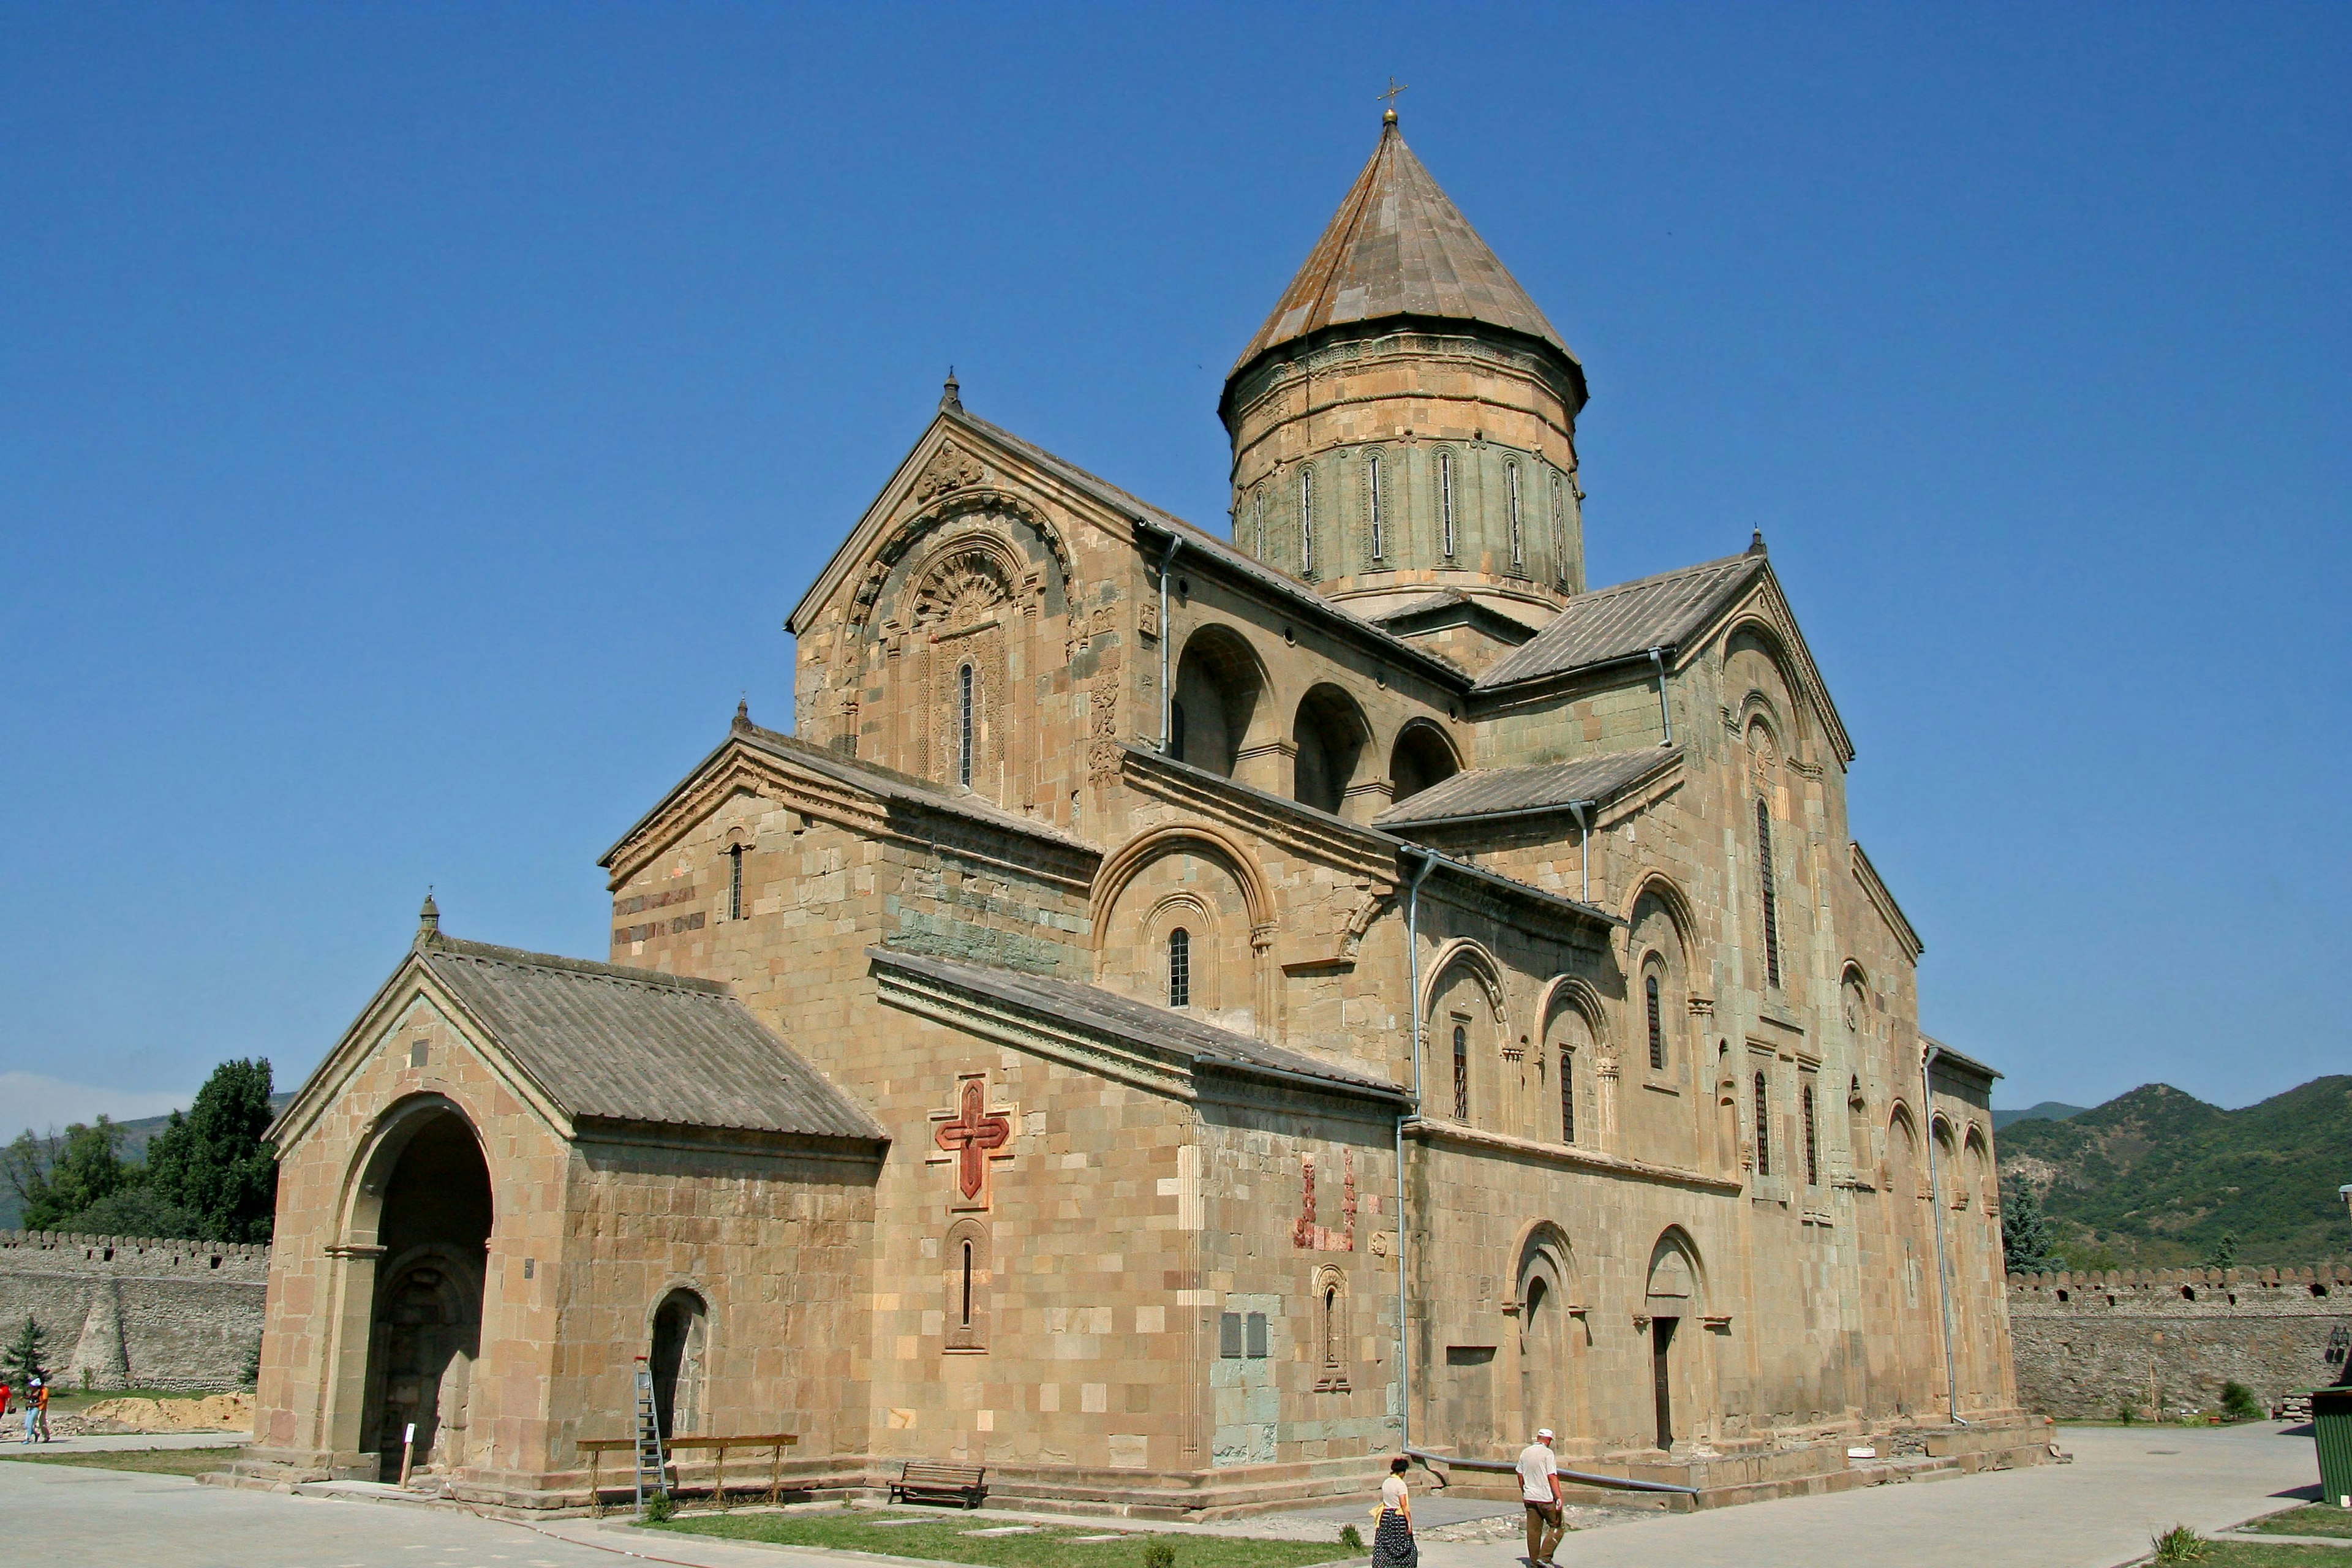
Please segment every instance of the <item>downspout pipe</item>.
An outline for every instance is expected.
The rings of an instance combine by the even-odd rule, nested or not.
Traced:
[[[1664,649],[1661,647],[1653,647],[1645,651],[1656,672],[1661,719],[1664,736],[1661,745],[1669,746],[1674,744],[1664,658]]]
[[[1408,1004],[1412,1019],[1412,1075],[1411,1101],[1398,1110],[1394,1132],[1399,1380],[1402,1451],[1411,1454],[1412,1396],[1407,1252],[1406,1196],[1402,1133],[1407,1116],[1418,1116],[1423,1087],[1423,1035],[1419,1004],[1418,893],[1421,884],[1437,862],[1433,851],[1416,849],[1423,858],[1408,879],[1406,899],[1409,988]]]
[[[1578,824],[1580,858],[1581,892],[1580,900],[1589,906],[1591,902],[1589,823],[1588,811],[1598,804],[1596,800],[1570,801],[1566,805],[1573,815]]]
[[[1158,575],[1160,642],[1160,751],[1162,755],[1170,754],[1172,722],[1172,691],[1170,685],[1171,659],[1170,650],[1171,632],[1169,594],[1171,568],[1181,546],[1181,536],[1171,531],[1159,566]]]
[[[1607,1488],[1646,1492],[1699,1496],[1699,1489],[1686,1486],[1560,1468],[1556,1472],[1562,1479]],[[1408,1457],[1422,1460],[1426,1465],[1443,1464],[1450,1468],[1497,1473],[1516,1473],[1517,1465],[1509,1461],[1468,1459],[1416,1449],[1407,1449]]]
[[[1941,1197],[1931,1070],[1943,1047],[1931,1043],[1923,1054],[1920,1073],[1930,1173],[1930,1197],[1935,1215],[1939,1290],[1948,1383],[1948,1408],[1950,1420],[1956,1426],[1968,1426],[1958,1411],[1958,1393],[1949,1268],[1946,1242],[1945,1206]]]

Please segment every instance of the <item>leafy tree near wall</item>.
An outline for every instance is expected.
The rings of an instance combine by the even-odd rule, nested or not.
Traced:
[[[0,1173],[20,1200],[26,1229],[68,1229],[68,1222],[93,1205],[136,1184],[138,1173],[119,1157],[120,1129],[102,1114],[91,1124],[71,1123],[63,1134],[37,1135],[27,1129],[0,1156]]]
[[[28,1314],[22,1326],[5,1346],[0,1346],[0,1374],[21,1391],[35,1376],[47,1380],[50,1374],[46,1363],[47,1335],[36,1318]]]
[[[271,1064],[264,1059],[224,1061],[210,1076],[186,1113],[173,1112],[166,1128],[149,1143],[145,1187],[153,1197],[194,1215],[202,1239],[260,1243],[270,1239],[277,1175],[276,1154],[262,1140],[271,1120]]]
[[[2055,1251],[2053,1229],[2030,1183],[2012,1182],[2003,1198],[2001,1219],[2005,1270],[2012,1275],[2057,1272],[2065,1266]]]

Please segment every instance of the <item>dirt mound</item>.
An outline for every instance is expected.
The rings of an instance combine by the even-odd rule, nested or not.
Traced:
[[[79,1414],[79,1424],[89,1433],[163,1433],[205,1431],[247,1431],[253,1427],[253,1396],[247,1393],[231,1393],[187,1398],[155,1399],[138,1397],[110,1399],[97,1403]]]

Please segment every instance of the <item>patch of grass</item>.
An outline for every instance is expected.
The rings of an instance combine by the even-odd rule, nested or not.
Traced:
[[[2214,1541],[2203,1542],[2204,1555],[2195,1560],[2199,1568],[2341,1568],[2347,1554],[2346,1548],[2331,1546],[2263,1543]]]
[[[2310,1505],[2271,1516],[2242,1527],[2252,1532],[2341,1538],[2352,1538],[2352,1510],[2317,1505]]]
[[[1153,1545],[1164,1544],[1172,1550],[1174,1568],[1300,1568],[1338,1560],[1344,1551],[1334,1544],[1239,1538],[1140,1533],[1108,1542],[1079,1542],[1077,1536],[1108,1533],[1119,1527],[1114,1523],[1041,1527],[1033,1534],[977,1537],[967,1532],[992,1527],[998,1521],[970,1513],[935,1515],[920,1510],[830,1510],[808,1512],[698,1514],[674,1519],[657,1529],[742,1541],[853,1550],[987,1568],[1142,1568]],[[923,1520],[877,1529],[878,1521]]]
[[[190,1476],[224,1468],[235,1459],[239,1448],[236,1446],[218,1447],[73,1452],[68,1453],[16,1452],[0,1446],[0,1461],[58,1465],[154,1474]]]

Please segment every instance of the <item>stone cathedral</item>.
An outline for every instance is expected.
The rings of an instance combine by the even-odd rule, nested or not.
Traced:
[[[1548,1425],[1570,1468],[1686,1484],[1724,1499],[1846,1484],[1849,1446],[1895,1435],[1985,1464],[2038,1452],[2014,1405],[1986,1068],[1920,1035],[1914,982],[1922,943],[1847,824],[1851,740],[1759,536],[1717,559],[1601,588],[1586,582],[1576,427],[1587,379],[1561,336],[1408,149],[1391,113],[1371,159],[1225,383],[1219,411],[1233,440],[1231,533],[1205,531],[963,408],[957,385],[788,617],[798,665],[789,730],[737,712],[712,751],[603,855],[614,905],[609,963],[538,954],[445,934],[430,904],[411,950],[276,1124],[282,1170],[251,1481],[394,1474],[404,1455],[445,1495],[530,1509],[587,1502],[585,1442],[627,1436],[640,1357],[671,1436],[793,1433],[789,1484],[821,1494],[888,1480],[908,1458],[986,1466],[991,1495],[1191,1515],[1360,1489],[1402,1447],[1430,1465],[1507,1457]]]

